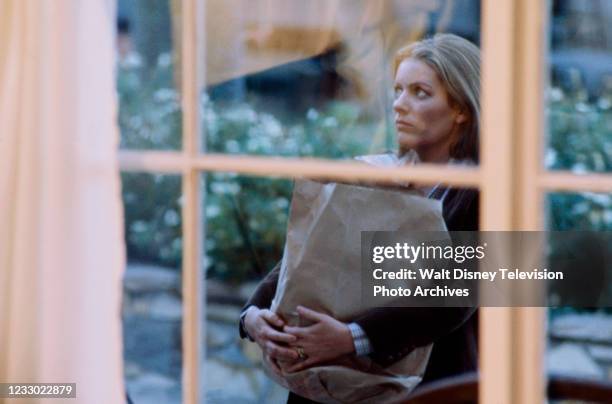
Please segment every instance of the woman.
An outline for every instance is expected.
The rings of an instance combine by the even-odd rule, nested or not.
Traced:
[[[241,336],[250,338],[258,343],[264,352],[264,358],[276,372],[293,372],[335,359],[346,354],[369,355],[382,365],[391,364],[404,356],[416,347],[435,343],[423,382],[477,369],[477,317],[474,308],[381,308],[370,310],[350,324],[343,323],[325,314],[298,306],[298,313],[314,324],[307,327],[289,327],[275,314],[268,310],[275,292],[280,268],[278,264],[265,278],[247,304],[241,319]],[[422,162],[429,163],[478,162],[479,98],[480,56],[478,48],[466,40],[452,34],[439,34],[431,38],[420,41],[398,51],[395,58],[395,100],[393,105],[400,155],[414,149]],[[436,186],[427,190],[429,198],[442,199],[444,220],[450,231],[478,229],[478,191],[451,189]],[[291,393],[288,402],[310,402]],[[290,364],[281,370],[278,362]]]

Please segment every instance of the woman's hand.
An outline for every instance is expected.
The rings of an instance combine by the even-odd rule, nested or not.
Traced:
[[[297,311],[300,317],[312,321],[312,325],[305,327],[294,327],[286,326],[283,328],[284,332],[296,337],[295,341],[290,343],[290,346],[295,348],[296,352],[301,350],[303,354],[302,360],[289,367],[282,369],[286,372],[294,372],[308,368],[320,363],[332,360],[345,355],[350,354],[355,352],[353,338],[348,325],[339,321],[328,315],[298,305]]]
[[[244,319],[244,326],[247,332],[262,349],[265,361],[269,363],[271,369],[276,373],[280,375],[280,370],[277,361],[294,362],[299,358],[296,350],[288,347],[285,345],[295,342],[297,338],[292,335],[279,331],[285,324],[281,318],[273,312],[267,309],[260,309],[253,306],[248,309]]]

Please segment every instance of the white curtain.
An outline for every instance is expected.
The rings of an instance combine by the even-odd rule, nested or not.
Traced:
[[[121,281],[124,265],[124,256],[120,186],[117,158],[118,137],[114,72],[115,48],[114,40],[115,18],[115,0],[1,0],[0,5],[0,382],[72,382],[77,384],[77,399],[49,399],[48,403],[122,403],[125,399],[122,372],[122,345],[120,315]]]

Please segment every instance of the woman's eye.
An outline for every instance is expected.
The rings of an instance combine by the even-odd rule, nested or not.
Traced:
[[[394,96],[396,99],[399,98],[402,92],[402,89],[399,87],[395,87],[394,90]]]
[[[428,95],[428,93],[424,91],[425,90],[418,88],[420,89],[416,89],[415,94],[418,97],[416,98],[422,99],[427,97]]]

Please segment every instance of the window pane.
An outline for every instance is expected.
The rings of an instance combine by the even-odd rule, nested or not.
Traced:
[[[348,159],[358,155],[382,153],[397,150],[396,131],[392,105],[395,97],[392,59],[398,49],[425,36],[440,32],[455,33],[479,44],[480,4],[478,0],[409,1],[301,0],[211,0],[207,2],[207,84],[203,101],[206,151],[212,153],[246,154],[282,156],[311,156],[338,159]]]
[[[241,176],[229,173],[213,173],[206,176],[207,193],[205,198],[206,236],[205,250],[207,259],[206,278],[206,345],[205,382],[207,403],[285,403],[287,392],[266,376],[261,368],[261,352],[255,343],[240,339],[238,332],[239,317],[242,307],[253,292],[260,279],[281,259],[292,184],[290,180]]]
[[[207,402],[286,403],[287,392],[263,372],[262,353],[258,345],[240,337],[238,332],[241,310],[253,295],[261,280],[282,258],[285,246],[287,223],[293,188],[291,180],[239,175],[232,173],[221,172],[206,174],[205,218],[206,284],[206,361],[205,366]],[[321,245],[321,240],[313,241],[318,237],[325,237],[326,243],[334,244],[338,251],[360,244],[355,239],[360,233],[346,223],[338,224],[338,217],[346,219],[339,211],[338,200],[343,197],[338,193],[327,201],[324,196],[313,191],[310,195],[318,205],[334,205],[327,210],[308,211],[305,206],[301,206],[303,216],[323,218],[335,224],[323,231],[320,225],[310,231],[318,236],[302,241],[307,245]],[[329,269],[329,250],[316,249],[321,253],[315,258],[294,250],[293,254],[302,257],[298,260]],[[341,290],[331,287],[336,300],[351,305],[351,292],[347,289]],[[310,288],[330,291],[330,285],[327,281],[311,276]],[[476,215],[471,220],[467,213],[455,226],[465,229],[475,225]],[[268,307],[273,296],[257,293],[262,308]],[[361,212],[364,202],[355,196],[355,205],[361,207],[346,206],[346,211]],[[310,296],[303,291],[299,292],[300,298],[317,305],[318,297]],[[470,337],[457,343],[473,353]],[[302,216],[302,227],[313,224]],[[293,230],[294,237],[300,239],[303,235],[299,231]],[[301,201],[309,198],[302,187]],[[469,328],[474,326],[475,317],[468,319]],[[287,283],[295,282],[295,278]],[[285,316],[286,321],[292,320]]]
[[[603,1],[554,0],[552,4],[552,16],[550,28],[551,51],[550,58],[550,79],[551,87],[548,92],[548,106],[549,136],[545,160],[547,168],[569,170],[579,173],[584,172],[608,172],[612,170],[612,29],[612,1]]]
[[[118,0],[117,45],[118,64],[117,69],[117,86],[119,101],[119,124],[121,132],[121,149],[145,149],[168,150],[181,149],[181,112],[179,87],[179,48],[180,38],[176,36],[179,16],[171,5],[181,1],[159,0]]]
[[[581,309],[567,307],[563,308],[548,308],[549,327],[548,328],[547,365],[549,373],[553,373],[580,378],[592,378],[612,381],[612,318],[612,308],[594,309]],[[599,231],[612,231],[612,196],[608,194],[583,193],[579,194],[556,193],[548,195],[548,229],[556,231],[576,231],[580,230]],[[593,292],[600,286],[608,288],[608,293],[612,292],[612,282],[606,285],[592,284]],[[588,275],[589,268],[576,268]],[[562,253],[551,246],[551,254]]]
[[[128,263],[124,280],[123,313],[124,369],[128,393],[134,403],[181,403],[181,378],[182,358],[181,341],[182,335],[181,250],[182,242],[180,209],[181,181],[179,176],[126,173],[122,175],[123,198],[125,213],[125,231]]]

